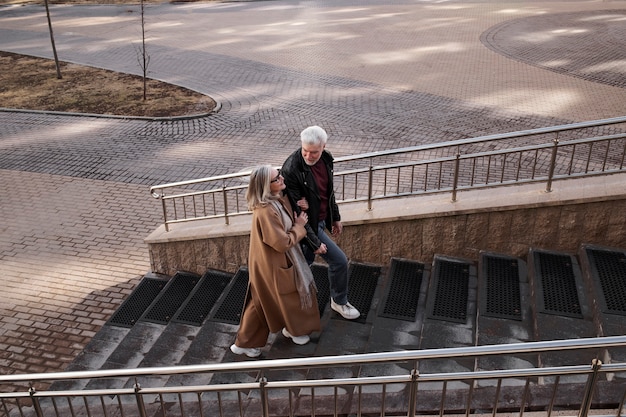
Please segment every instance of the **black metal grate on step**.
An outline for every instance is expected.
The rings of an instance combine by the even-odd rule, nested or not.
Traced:
[[[521,320],[521,303],[518,259],[505,257],[488,255],[482,257],[483,290],[483,294],[487,294],[483,302],[482,314],[486,316],[509,319]]]
[[[433,280],[435,291],[434,302],[431,302],[430,317],[436,319],[462,323],[466,323],[469,288],[470,266],[466,263],[436,259]]]
[[[166,287],[154,301],[140,320],[161,324],[167,324],[190,294],[199,281],[200,276],[190,273],[178,272],[170,279]]]
[[[390,271],[390,281],[387,289],[383,309],[378,316],[410,321],[414,321],[416,316],[418,303],[424,270],[424,265],[418,262],[398,259],[392,259]]]
[[[313,274],[317,289],[317,293],[318,307],[320,316],[322,316],[326,307],[329,302],[330,296],[330,292],[328,276],[328,269],[326,266],[318,264],[312,264],[311,269]]]
[[[212,321],[220,322],[238,325],[240,322],[245,300],[248,284],[249,276],[247,268],[240,268],[232,279],[232,285],[228,288],[226,293],[218,302],[219,306],[211,318]]]
[[[349,269],[349,290],[348,299],[351,304],[361,312],[361,317],[353,321],[361,323],[365,322],[370,309],[372,300],[377,286],[381,271],[381,267],[370,266],[362,264],[355,264],[351,263]],[[333,317],[340,318],[339,314],[334,314]]]
[[[582,318],[582,312],[577,291],[576,281],[574,273],[572,261],[570,255],[542,252],[536,252],[537,260],[539,263],[538,271],[540,272],[537,278],[541,281],[538,288],[541,292],[543,303],[543,310],[547,313],[564,315],[573,317]]]
[[[172,321],[193,325],[200,326],[206,318],[217,301],[225,287],[228,285],[233,275],[225,272],[209,270],[205,273],[185,304],[176,314]]]
[[[124,327],[132,327],[139,319],[165,286],[169,280],[149,278],[144,277],[126,300],[122,304],[106,324]]]
[[[604,313],[626,315],[626,254],[622,252],[596,249],[587,249],[587,252],[593,274],[599,282],[601,291],[600,298],[601,308]]]

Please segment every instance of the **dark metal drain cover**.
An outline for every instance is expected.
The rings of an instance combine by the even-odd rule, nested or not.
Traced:
[[[106,324],[130,328],[135,324],[166,285],[169,280],[144,277],[126,300],[122,304]]]
[[[535,273],[538,280],[537,290],[539,296],[539,300],[543,305],[540,309],[547,313],[568,316],[578,318],[583,317],[577,289],[576,278],[574,270],[574,264],[571,256],[566,254],[553,253],[536,251],[534,259],[535,261]]]
[[[383,308],[379,316],[396,319],[411,321],[415,321],[418,303],[424,270],[424,265],[418,262],[406,260],[392,259],[390,271],[390,281],[387,288]]]
[[[172,321],[198,326],[201,326],[225,288],[233,277],[233,275],[225,272],[210,270],[205,273],[185,304],[176,314]]]
[[[485,316],[517,320],[522,320],[521,307],[520,282],[520,277],[518,260],[514,258],[491,255],[482,255],[482,278],[481,282],[483,286],[481,293],[486,294],[481,301],[482,306],[481,310],[481,314]]]
[[[626,315],[626,253],[609,250],[593,249],[587,248],[587,252],[590,266],[592,270],[592,275],[597,279],[594,279],[594,285],[602,291],[596,291],[599,295],[600,307],[604,313]]]
[[[428,296],[429,300],[429,315],[431,318],[461,323],[466,323],[469,289],[470,265],[463,262],[436,259],[434,264],[433,275],[434,298],[431,293]]]
[[[358,309],[361,314],[360,318],[352,320],[363,324],[366,320],[377,285],[380,276],[381,268],[374,266],[370,266],[362,264],[351,263],[349,269],[349,292],[348,297],[349,301],[354,307]],[[333,318],[342,318],[337,314],[333,314]]]
[[[248,284],[249,276],[247,268],[240,268],[232,279],[231,284],[225,291],[225,294],[218,300],[216,308],[217,309],[211,318],[212,321],[220,322],[238,325],[240,322],[245,300]]]
[[[182,305],[193,290],[201,277],[195,274],[183,272],[177,272],[169,281],[165,288],[154,301],[140,320],[160,324],[167,324]]]

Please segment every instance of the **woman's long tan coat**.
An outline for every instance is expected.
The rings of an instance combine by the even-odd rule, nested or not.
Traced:
[[[238,347],[260,347],[265,346],[269,332],[276,333],[286,327],[289,333],[295,336],[307,335],[320,329],[320,320],[315,290],[312,290],[313,302],[311,307],[303,310],[301,306],[300,297],[295,284],[295,269],[287,257],[287,250],[296,245],[306,234],[305,227],[294,223],[290,231],[286,232],[280,215],[271,203],[253,210],[248,266],[250,283],[247,300],[236,341]],[[282,197],[279,201],[293,220],[293,210],[287,197]]]

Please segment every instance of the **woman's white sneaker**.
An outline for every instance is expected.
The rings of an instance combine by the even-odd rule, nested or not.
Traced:
[[[247,356],[252,358],[257,357],[261,355],[261,349],[259,348],[242,348],[235,345],[237,344],[233,344],[232,346],[231,344],[230,350],[234,353],[238,355],[242,355],[244,354]]]
[[[283,328],[282,332],[283,334],[286,338],[290,338],[294,343],[299,345],[303,345],[309,342],[311,338],[307,335],[301,336],[294,336],[289,333],[286,328]]]

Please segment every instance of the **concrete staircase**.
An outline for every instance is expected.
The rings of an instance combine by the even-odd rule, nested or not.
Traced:
[[[626,335],[626,250],[583,244],[576,254],[532,249],[525,260],[498,253],[482,252],[477,261],[437,255],[430,264],[408,259],[394,259],[386,266],[352,263],[350,269],[350,301],[363,313],[359,319],[347,322],[330,309],[326,266],[313,264],[323,329],[308,345],[298,346],[280,335],[271,335],[261,358],[270,359],[421,349],[427,349],[619,335]],[[172,366],[253,360],[232,354],[229,349],[235,338],[248,280],[247,270],[242,268],[234,274],[211,270],[201,276],[181,271],[172,277],[147,274],[134,291],[91,342],[66,371]],[[503,369],[576,364],[589,364],[595,356],[605,361],[626,361],[625,349],[609,349],[601,352],[561,352],[495,357],[476,360],[469,358],[424,361],[419,364],[420,373]],[[267,378],[329,378],[394,374],[398,371],[394,366],[370,365],[339,369],[286,370]],[[235,374],[177,375],[161,380],[163,386],[173,386],[255,381],[259,375],[253,372]],[[94,380],[78,380],[53,384],[53,390],[131,387],[135,380],[105,378]],[[550,399],[535,395],[531,402],[536,409],[544,408]],[[422,412],[438,410],[440,403],[420,402]],[[574,381],[574,385],[584,385],[584,380]],[[625,375],[615,375],[623,381]]]

